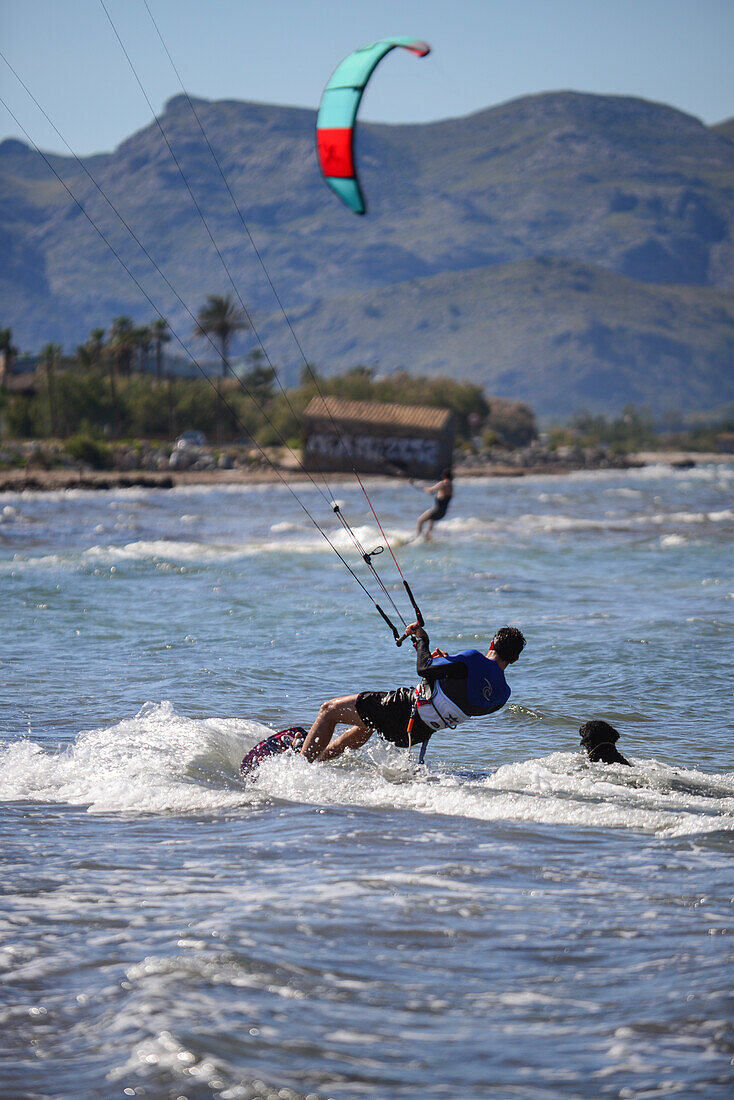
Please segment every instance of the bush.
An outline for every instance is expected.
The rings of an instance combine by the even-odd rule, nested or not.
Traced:
[[[262,445],[280,445],[284,439],[299,439],[301,414],[318,389],[310,375],[285,395],[279,389],[272,369],[255,360],[244,381],[257,398],[254,402],[234,379],[171,378],[163,381],[144,373],[113,379],[108,369],[69,367],[56,373],[54,420],[58,435],[87,441],[76,443],[80,460],[104,467],[109,459],[94,438],[103,435],[115,438],[174,438],[186,429],[198,429],[218,445],[236,439],[255,439]],[[535,434],[534,416],[524,405],[506,401],[507,415],[498,416],[500,399],[488,401],[480,385],[444,377],[421,377],[402,372],[379,376],[372,368],[361,366],[329,378],[318,376],[321,393],[351,399],[450,408],[454,415],[458,440],[471,438],[481,425],[495,432],[504,444],[521,445]],[[18,438],[46,438],[49,434],[48,392],[41,380],[37,394],[4,398],[3,417],[8,436]]]
[[[502,441],[497,431],[493,429],[486,429],[481,436],[482,445],[488,449],[502,445]]]
[[[88,435],[80,434],[72,437],[65,442],[65,450],[73,458],[78,461],[83,462],[95,469],[110,469],[113,464],[113,455],[110,447]]]
[[[530,407],[526,403],[493,397],[490,403],[490,413],[485,422],[485,437],[491,433],[497,442],[509,447],[519,447],[526,446],[538,436],[535,415]]]
[[[474,413],[482,423],[490,411],[482,386],[445,377],[424,377],[401,371],[388,376],[376,376],[372,368],[361,366],[327,378],[318,375],[320,393],[348,399],[436,407],[448,407],[454,415],[458,439],[467,438],[472,434],[469,427],[469,416]],[[311,398],[318,392],[312,380],[303,376],[300,388],[289,391],[289,397],[299,417]]]

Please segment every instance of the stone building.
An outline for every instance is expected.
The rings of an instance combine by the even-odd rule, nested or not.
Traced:
[[[360,472],[438,479],[443,469],[451,466],[455,431],[450,409],[352,400],[332,396],[312,398],[303,416],[302,433],[303,462],[306,469],[313,471],[348,471],[355,469]]]

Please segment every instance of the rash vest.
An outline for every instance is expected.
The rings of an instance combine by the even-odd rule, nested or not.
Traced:
[[[490,714],[504,706],[510,696],[510,688],[499,665],[476,650],[469,649],[448,658],[437,657],[432,660],[432,668],[457,662],[463,663],[467,669],[466,693],[469,713],[461,709],[455,701],[451,699],[442,686],[442,679],[437,679],[431,685],[424,679],[416,689],[418,717],[432,730],[453,727],[474,717]]]

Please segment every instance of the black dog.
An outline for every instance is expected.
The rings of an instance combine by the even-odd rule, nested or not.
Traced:
[[[579,731],[582,746],[585,750],[591,762],[602,762],[606,764],[614,763],[631,766],[629,762],[616,748],[616,743],[620,736],[619,732],[608,723],[602,720],[593,720],[584,724]]]

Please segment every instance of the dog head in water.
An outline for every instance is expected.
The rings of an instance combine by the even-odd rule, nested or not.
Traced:
[[[591,762],[600,762],[608,764],[616,763],[630,766],[628,762],[616,748],[616,743],[620,736],[619,732],[607,722],[602,720],[593,720],[583,724],[579,731],[581,744]]]

